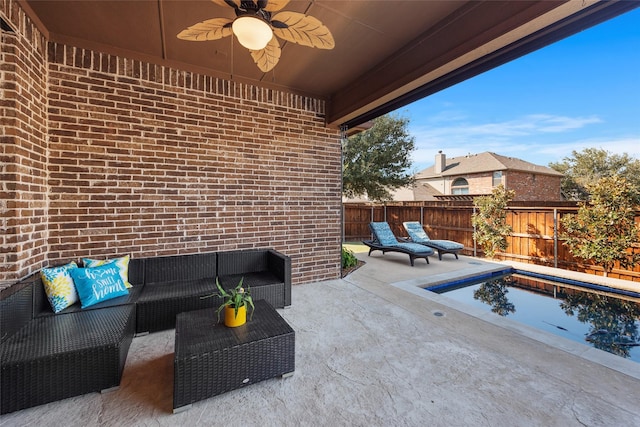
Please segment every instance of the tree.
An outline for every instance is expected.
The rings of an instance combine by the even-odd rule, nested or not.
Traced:
[[[631,268],[640,262],[640,254],[634,252],[633,245],[640,244],[640,227],[635,224],[635,209],[640,201],[640,195],[637,190],[627,179],[617,176],[600,178],[595,184],[588,184],[587,189],[590,194],[590,199],[579,203],[578,213],[564,216],[560,221],[563,228],[562,236],[565,240],[564,243],[575,257],[585,260],[592,260],[603,268],[606,277],[618,262],[622,268]]]
[[[491,311],[501,316],[505,317],[516,312],[515,305],[509,301],[507,296],[508,292],[507,284],[504,279],[495,279],[482,283],[478,289],[474,291],[473,298],[491,306]]]
[[[483,249],[485,256],[490,258],[494,258],[496,251],[505,251],[508,246],[507,237],[512,231],[512,227],[506,223],[506,208],[509,202],[514,198],[515,194],[514,190],[506,190],[502,184],[494,189],[490,195],[474,197],[474,205],[476,209],[472,216],[472,224],[474,227],[474,238]]]
[[[640,333],[636,321],[640,316],[640,307],[634,302],[588,292],[574,291],[575,293],[569,294],[560,305],[567,315],[575,316],[579,322],[591,325],[585,339],[596,348],[615,354],[622,357],[629,358],[631,349],[640,344]]]
[[[563,194],[570,200],[588,200],[587,186],[601,178],[617,175],[626,178],[636,189],[640,189],[640,160],[631,157],[625,153],[621,155],[613,154],[602,149],[588,148],[581,152],[573,151],[571,157],[565,157],[562,162],[550,163],[549,167],[564,174],[561,186]]]
[[[411,164],[410,155],[415,147],[414,137],[409,136],[407,129],[409,119],[393,115],[385,115],[373,120],[373,126],[369,129],[343,140],[343,194],[348,197],[354,197],[366,195],[372,200],[380,201],[391,199],[391,190],[412,184],[414,180],[409,171]]]

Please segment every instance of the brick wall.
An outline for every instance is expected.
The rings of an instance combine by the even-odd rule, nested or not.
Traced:
[[[37,176],[48,173],[47,212],[49,235],[38,244],[46,247],[46,260],[50,265],[86,256],[103,257],[129,253],[136,257],[223,250],[272,247],[292,257],[294,284],[340,277],[340,143],[338,130],[326,128],[324,101],[248,85],[49,42],[45,63],[47,87],[48,116],[48,159],[32,172]],[[3,277],[9,280],[37,267],[29,261]],[[24,250],[15,250],[17,259],[25,257]],[[9,216],[22,217],[21,207]]]
[[[494,188],[492,184],[493,184],[493,178],[492,171],[488,173],[482,173],[465,176],[469,184],[469,194],[488,194],[492,192]]]
[[[511,171],[507,171],[503,173],[502,181],[506,188],[516,192],[514,201],[562,201],[560,190],[561,186],[561,177],[548,175],[534,174],[527,172]],[[493,185],[493,173],[482,173],[465,175],[464,178],[468,181],[469,187],[469,194],[477,195],[480,194],[490,194],[495,187]],[[449,178],[448,189],[457,176]]]
[[[506,187],[515,191],[516,195],[514,200],[525,201],[561,201],[562,198],[560,190],[562,177],[558,176],[535,174],[523,172],[509,171],[505,177],[507,183]]]
[[[1,18],[12,30],[0,30],[0,285],[38,269],[46,263],[47,222],[46,217],[47,201],[46,162],[47,155],[46,138],[47,121],[46,104],[46,69],[44,59],[45,39],[26,17],[23,11],[13,2],[4,1],[0,3]]]

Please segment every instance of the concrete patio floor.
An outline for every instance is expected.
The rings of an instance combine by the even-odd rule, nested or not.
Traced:
[[[433,256],[429,265],[419,259],[413,268],[404,254],[356,253],[366,264],[343,279],[293,286],[292,307],[279,311],[296,332],[296,373],[290,378],[269,380],[193,404],[190,410],[172,415],[174,330],[134,338],[119,390],[85,395],[1,416],[0,426],[71,426],[211,426],[215,425],[280,426],[622,426],[640,425],[640,364],[540,332],[488,313],[475,312],[417,287],[456,277],[504,268],[505,264],[489,263],[475,258],[446,256],[441,262]]]

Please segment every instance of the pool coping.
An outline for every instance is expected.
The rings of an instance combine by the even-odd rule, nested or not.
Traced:
[[[640,284],[614,279],[563,270],[554,268],[514,262],[500,262],[489,266],[483,263],[478,263],[476,269],[471,261],[472,267],[466,269],[462,272],[448,272],[430,276],[428,282],[422,277],[391,283],[389,284],[424,299],[429,300],[494,325],[511,331],[592,362],[640,380],[640,363],[635,362],[593,347],[532,327],[511,319],[467,305],[449,298],[444,295],[429,291],[425,288],[453,281],[458,281],[484,274],[496,273],[511,267],[515,269],[550,275],[558,277],[627,290],[640,291]]]

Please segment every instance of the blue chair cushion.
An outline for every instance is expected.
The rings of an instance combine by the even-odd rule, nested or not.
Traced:
[[[425,243],[429,244],[432,248],[433,247],[440,249],[451,251],[460,250],[464,248],[464,245],[461,244],[456,242],[445,240],[429,240],[429,241]]]
[[[378,243],[384,246],[393,246],[398,245],[398,241],[387,222],[370,222],[370,228],[376,239]]]
[[[405,251],[417,254],[425,255],[429,255],[433,254],[433,250],[426,246],[417,243],[407,242],[399,242],[393,233],[388,223],[384,222],[370,222],[370,228],[376,239],[376,243],[383,247],[396,248],[400,248]]]
[[[413,253],[430,255],[435,252],[429,247],[420,244],[414,243],[396,243],[393,247],[398,247]]]
[[[426,241],[430,240],[429,236],[427,235],[422,226],[419,222],[404,222],[403,224],[410,238],[415,242],[422,243]]]
[[[447,251],[454,251],[463,249],[464,245],[460,243],[448,240],[431,240],[424,230],[422,226],[419,222],[404,222],[403,224],[413,242],[426,244],[437,249],[441,249]]]

